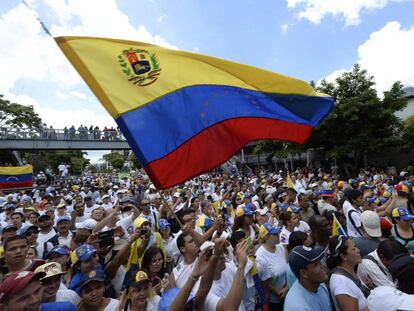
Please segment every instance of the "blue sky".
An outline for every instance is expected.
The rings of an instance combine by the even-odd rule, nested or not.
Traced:
[[[241,62],[306,80],[334,79],[339,73],[349,69],[357,62],[375,76],[379,92],[386,90],[397,79],[408,85],[414,85],[414,19],[414,1],[404,0],[255,0],[213,0],[209,1],[179,0],[29,0],[31,4],[54,35],[91,35],[122,38],[153,43]],[[0,37],[2,44],[0,48],[0,93],[21,104],[33,104],[45,122],[59,128],[72,125],[116,125],[111,119],[61,53],[52,40],[43,33],[30,11],[17,0],[0,1]]]

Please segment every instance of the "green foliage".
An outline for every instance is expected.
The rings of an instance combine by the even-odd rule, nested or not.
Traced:
[[[368,75],[367,71],[356,64],[350,72],[345,72],[337,79],[335,84],[323,80],[317,90],[330,95],[335,99],[335,105],[331,113],[320,126],[316,128],[307,144],[307,147],[319,148],[323,147],[332,158],[343,161],[352,160],[354,167],[359,166],[364,154],[372,152],[385,152],[387,148],[394,146],[398,143],[400,133],[402,126],[401,120],[395,116],[395,112],[404,108],[408,101],[403,97],[402,84],[397,81],[389,91],[385,92],[383,99],[379,98],[374,87],[375,83],[373,77]]]
[[[25,127],[23,126],[32,127],[39,127],[42,123],[41,119],[37,113],[35,113],[33,106],[26,106],[15,103],[10,102],[9,100],[3,99],[3,95],[0,94],[0,127],[5,127],[9,126],[16,127]]]
[[[289,142],[277,141],[265,141],[258,141],[253,150],[253,154],[270,154],[279,158],[285,159],[290,154],[298,153],[304,151],[303,146],[293,143]]]
[[[80,174],[90,162],[89,159],[84,158],[85,152],[79,151],[40,151],[38,152],[22,152],[22,157],[29,163],[33,165],[36,172],[39,171],[44,170],[47,166],[52,169],[56,173],[58,173],[57,168],[62,162],[70,166],[69,171],[72,174]]]
[[[142,166],[135,154],[132,151],[128,158],[128,161],[131,161],[133,165],[134,168],[137,169],[141,169],[142,167]]]
[[[403,126],[404,126],[402,133],[402,141],[401,145],[404,152],[410,152],[414,150],[414,115],[413,115],[407,119],[403,122]]]
[[[122,168],[125,161],[124,156],[121,154],[116,152],[112,152],[114,153],[111,153],[103,155],[103,159],[111,164],[113,168],[120,169]]]

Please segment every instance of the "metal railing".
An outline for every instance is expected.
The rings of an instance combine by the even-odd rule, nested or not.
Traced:
[[[76,129],[72,128],[66,129],[37,128],[0,128],[0,140],[48,140],[71,141],[127,141],[120,131],[114,130],[100,130]]]

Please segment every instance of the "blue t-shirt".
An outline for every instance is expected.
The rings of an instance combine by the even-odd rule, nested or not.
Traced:
[[[50,303],[45,303],[41,304],[41,311],[75,311],[79,310],[76,308],[76,306],[69,302],[48,302]]]
[[[286,273],[288,288],[290,289],[293,285],[296,282],[297,278],[294,274],[289,265],[288,266]]]
[[[288,293],[284,305],[284,311],[295,311],[299,310],[304,311],[332,311],[332,309],[328,290],[325,284],[321,284],[318,289],[316,293],[310,291],[306,289],[301,285],[299,281],[295,281]]]

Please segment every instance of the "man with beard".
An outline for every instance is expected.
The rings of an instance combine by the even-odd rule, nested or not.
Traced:
[[[40,230],[39,234],[37,239],[38,245],[37,251],[40,258],[44,258],[46,254],[51,250],[48,247],[48,241],[54,246],[59,244],[58,236],[53,226],[54,222],[50,216],[46,214],[43,214],[38,217],[38,226]]]

